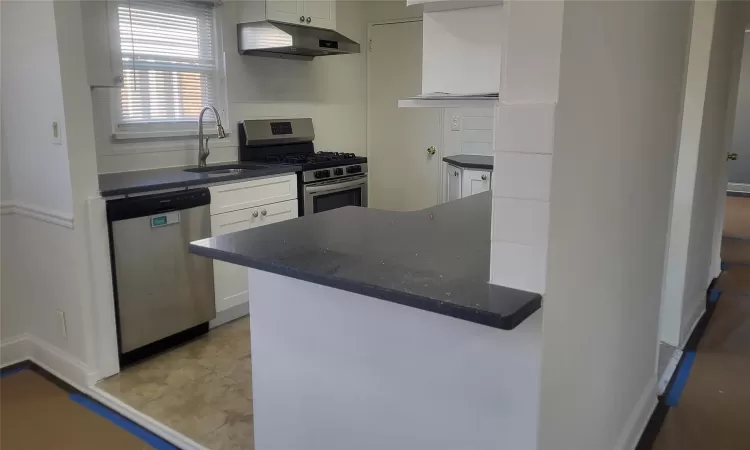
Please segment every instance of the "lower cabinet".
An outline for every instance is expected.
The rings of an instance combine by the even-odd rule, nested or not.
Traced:
[[[211,220],[212,237],[248,229],[296,218],[298,214],[298,203],[296,199],[212,215]],[[248,280],[246,267],[214,260],[214,276],[216,308],[217,313],[242,304],[248,302]]]
[[[445,202],[451,201],[477,194],[491,189],[491,180],[492,172],[484,170],[466,169],[448,164],[447,167],[445,184],[446,188]]]

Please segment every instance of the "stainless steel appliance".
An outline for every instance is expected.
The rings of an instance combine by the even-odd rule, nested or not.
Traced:
[[[305,215],[321,212],[346,206],[367,206],[367,164],[358,164],[357,165],[343,166],[320,170],[309,170],[302,173],[304,195],[300,199],[301,207]]]
[[[354,41],[333,30],[291,24],[269,20],[237,24],[238,49],[241,54],[246,55],[287,58],[294,59],[311,60],[317,56],[358,53],[360,52],[360,45]],[[299,21],[309,24],[312,19],[301,16]]]
[[[210,194],[207,188],[196,189],[113,200],[107,203],[119,350],[121,364],[125,365],[209,331],[207,322],[216,317],[212,260],[187,253],[190,241],[210,237]]]
[[[239,123],[239,159],[243,162],[258,162],[266,164],[293,164],[301,166],[302,170],[298,175],[299,215],[306,215],[346,206],[367,206],[367,158],[357,156],[352,153],[324,152],[315,152],[313,141],[315,136],[311,118],[302,119],[282,119],[248,120]]]

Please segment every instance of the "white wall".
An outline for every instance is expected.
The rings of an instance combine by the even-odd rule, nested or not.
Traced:
[[[92,370],[93,340],[91,334],[90,305],[86,242],[86,195],[97,192],[91,105],[84,67],[79,2],[2,2],[2,39],[3,151],[7,152],[13,205],[12,214],[3,216],[2,276],[13,281],[2,286],[3,321],[8,310],[14,311],[14,328],[9,332],[3,331],[3,365],[12,357],[32,358],[71,381],[85,384]],[[52,145],[49,124],[56,119],[64,128],[60,145]],[[59,311],[65,315],[65,328],[61,323]],[[9,341],[9,337],[22,338]]]
[[[223,33],[223,45],[226,58],[226,72],[229,122],[224,127],[232,133],[229,139],[222,141],[213,139],[210,143],[211,153],[208,162],[237,160],[237,122],[244,119],[279,117],[313,117],[316,135],[315,146],[320,150],[350,152],[366,155],[366,14],[367,2],[343,0],[337,2],[337,31],[361,44],[362,53],[357,54],[320,57],[310,62],[259,57],[241,56],[237,51],[237,36],[236,31],[239,3],[234,1],[225,2],[217,10]],[[197,164],[197,139],[161,141],[145,143],[136,141],[120,142],[113,140],[110,110],[116,90],[96,89],[93,96],[98,167],[100,173]]]
[[[54,210],[63,214],[72,212],[72,197],[67,148],[64,138],[59,146],[51,143],[52,121],[58,121],[64,130],[64,123],[59,64],[57,53],[54,16],[51,2],[12,2],[3,2],[2,46],[3,120],[3,145],[6,149],[8,165],[13,167],[11,181],[14,202]]]
[[[727,128],[732,126],[729,112],[732,81],[737,79],[734,49],[742,40],[738,32],[743,28],[736,25],[737,12],[734,4],[725,1],[715,2],[698,2],[695,7],[686,83],[680,142],[675,179],[664,289],[660,319],[660,339],[672,346],[682,348],[694,326],[705,310],[706,290],[713,276],[714,236],[717,216],[722,213],[720,198],[725,189],[726,159],[729,143],[725,138]]]
[[[690,27],[691,4],[687,2],[566,2],[563,18],[559,97],[555,118],[554,155],[552,169],[548,270],[544,309],[539,450],[609,450],[632,449],[656,402],[655,375],[659,308],[673,174],[683,90],[682,82]]]
[[[739,155],[738,160],[730,163],[729,168],[729,183],[735,183],[750,184],[750,125],[750,81],[750,23],[747,23],[748,29],[744,36],[744,50],[742,56],[742,62],[735,119],[734,134],[732,144],[731,151]]]
[[[250,299],[254,434],[256,448],[270,450],[349,450],[353,449],[446,450],[536,450],[537,401],[542,311],[538,311],[513,330],[501,330],[341,290],[250,269],[249,282],[253,287]]]

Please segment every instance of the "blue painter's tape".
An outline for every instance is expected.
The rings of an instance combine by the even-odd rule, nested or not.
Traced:
[[[719,299],[721,295],[722,291],[715,289],[713,289],[709,291],[709,302],[712,303],[716,303]]]
[[[0,378],[4,378],[11,375],[18,373],[27,369],[27,367],[23,366],[22,367],[18,367],[10,369],[4,370],[0,373]]]
[[[687,382],[696,354],[695,352],[685,352],[684,358],[676,375],[672,387],[668,393],[665,402],[668,407],[675,407],[679,402],[679,400]]]
[[[112,410],[104,406],[81,394],[75,393],[71,393],[69,396],[71,400],[83,406],[144,441],[153,447],[158,450],[179,450],[175,446]]]

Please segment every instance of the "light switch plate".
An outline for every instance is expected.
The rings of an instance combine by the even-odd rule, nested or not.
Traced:
[[[51,143],[54,145],[62,145],[62,126],[59,120],[53,120],[51,124],[51,131],[50,129],[51,137]]]
[[[460,117],[456,116],[453,116],[451,124],[451,131],[460,131]]]

